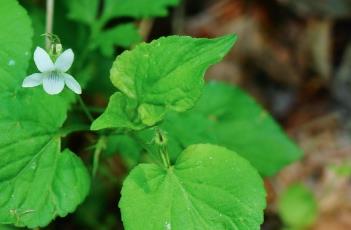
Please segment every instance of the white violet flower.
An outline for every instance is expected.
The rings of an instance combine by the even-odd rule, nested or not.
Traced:
[[[74,56],[72,49],[68,49],[58,56],[54,64],[49,55],[43,48],[37,47],[34,53],[34,60],[36,65],[38,69],[41,73],[35,73],[26,77],[22,83],[22,87],[34,87],[38,86],[42,84],[44,91],[51,95],[59,94],[63,90],[65,85],[75,93],[77,94],[81,94],[81,87],[79,83],[70,75],[66,73],[73,64]]]

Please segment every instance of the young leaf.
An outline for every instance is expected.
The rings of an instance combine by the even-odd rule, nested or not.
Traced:
[[[278,211],[285,224],[294,229],[306,229],[312,224],[313,224],[317,217],[318,213],[318,209],[317,202],[312,192],[305,186],[301,184],[296,184],[287,188],[281,195],[278,201]]]
[[[204,144],[189,146],[179,157],[175,165],[167,169],[161,168],[154,164],[142,164],[134,168],[123,184],[121,200],[119,204],[122,212],[122,217],[125,228],[129,230],[136,230],[143,229],[147,230],[160,229],[248,229],[252,230],[258,229],[263,220],[263,210],[265,206],[265,193],[262,180],[256,171],[247,161],[236,154],[222,147]]]
[[[237,87],[230,86],[225,84],[212,82],[206,86],[202,97],[194,108],[189,112],[182,114],[171,114],[167,117],[161,127],[167,131],[171,139],[177,142],[182,148],[192,144],[207,142],[224,146],[239,153],[243,157],[250,161],[251,164],[256,167],[261,174],[265,176],[269,176],[273,175],[286,165],[298,159],[302,156],[302,151],[286,136],[279,126],[266,111],[265,111],[250,97]],[[170,149],[171,155],[180,154],[174,152]]]
[[[65,120],[68,107],[67,98],[58,96],[49,96],[40,89],[22,89],[21,85],[30,56],[30,52],[32,32],[29,19],[22,7],[15,0],[3,0],[0,9],[0,26],[2,30],[0,34],[0,79],[1,83],[0,100],[0,127],[2,131],[0,135],[0,187],[1,194],[0,199],[0,224],[13,224],[17,226],[26,226],[32,228],[46,225],[58,215],[64,216],[73,211],[76,207],[87,195],[89,187],[89,179],[87,171],[80,159],[68,150],[60,152],[60,128]]]
[[[119,92],[117,92],[111,96],[108,106],[105,111],[98,119],[94,121],[91,127],[92,130],[114,127],[133,129],[139,129],[144,127],[140,122],[140,120],[135,120],[138,119],[137,112],[137,102],[133,99],[131,99]]]
[[[208,67],[220,61],[233,45],[236,40],[236,36],[232,35],[226,36],[214,39],[197,39],[185,36],[176,36],[164,37],[147,44],[138,45],[134,50],[125,52],[117,58],[112,67],[110,77],[113,84],[118,89],[125,95],[136,102],[138,114],[134,119],[137,121],[140,128],[151,126],[162,120],[165,113],[170,110],[181,112],[190,109],[200,97],[204,82],[203,77],[205,72]],[[93,123],[93,129],[112,128],[126,127],[127,124],[121,123],[113,122],[114,119],[118,120],[117,114],[126,113],[123,111],[115,111],[116,114],[113,120],[113,113],[108,112],[110,119],[106,119],[104,114]],[[123,109],[120,105],[114,109]],[[112,98],[110,103],[113,103]]]

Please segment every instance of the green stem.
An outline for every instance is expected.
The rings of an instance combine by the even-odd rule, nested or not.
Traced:
[[[158,148],[158,152],[161,159],[162,163],[165,168],[169,168],[171,165],[168,151],[167,144],[167,138],[164,132],[162,132],[157,126],[155,130],[156,132],[155,143]]]
[[[151,160],[158,164],[162,167],[162,161],[161,163],[157,155],[158,154],[156,154],[152,152],[150,146],[147,146],[149,145],[133,131],[130,132],[126,133],[126,134],[138,143],[147,154],[148,152],[151,159]]]
[[[94,120],[94,119],[91,113],[90,112],[82,99],[82,98],[79,94],[78,99],[79,103],[90,122],[93,122]]]
[[[165,146],[161,146],[159,152],[160,150],[160,155],[163,165],[165,168],[169,168],[171,166],[169,157],[167,147]]]
[[[100,157],[103,150],[106,149],[106,137],[101,135],[97,142],[93,157],[93,169],[92,174],[93,178],[95,178],[99,165]]]
[[[105,108],[93,106],[86,106],[88,110],[91,114],[102,114],[105,110]],[[79,111],[82,112],[82,111],[84,112],[81,106],[74,108],[75,111]]]

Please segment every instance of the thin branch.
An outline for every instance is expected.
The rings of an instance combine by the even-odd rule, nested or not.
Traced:
[[[91,123],[92,121],[93,123],[94,119],[92,115],[82,99],[80,95],[78,96],[78,100],[82,109]]]
[[[141,36],[143,39],[143,41],[147,41],[151,32],[154,22],[152,19],[144,19],[143,21],[142,19],[139,25],[139,32]]]

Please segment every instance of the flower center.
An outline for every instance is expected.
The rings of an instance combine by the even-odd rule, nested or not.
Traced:
[[[56,81],[60,80],[61,77],[61,73],[59,71],[55,70],[53,71],[51,71],[47,73],[47,77],[52,80]]]

